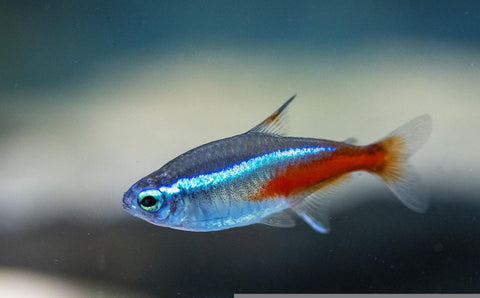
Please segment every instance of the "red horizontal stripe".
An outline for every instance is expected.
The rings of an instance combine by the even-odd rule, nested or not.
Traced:
[[[380,170],[384,162],[384,150],[379,146],[373,145],[362,147],[355,147],[349,146],[344,148],[340,148],[333,152],[329,157],[318,158],[325,155],[312,156],[310,159],[303,159],[303,162],[296,164],[292,164],[286,167],[280,168],[276,171],[275,177],[264,185],[261,190],[249,199],[256,201],[274,197],[289,197],[299,193],[317,185],[321,182],[340,177],[341,175],[359,170],[374,171]]]

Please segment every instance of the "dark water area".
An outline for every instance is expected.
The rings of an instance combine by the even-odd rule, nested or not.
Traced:
[[[344,210],[332,218],[332,231],[325,235],[319,234],[299,220],[296,228],[282,229],[258,225],[218,232],[202,233],[183,232],[154,226],[135,219],[127,220],[111,225],[63,220],[49,226],[9,235],[0,235],[0,266],[26,268],[49,273],[70,279],[96,282],[119,289],[126,288],[154,296],[227,295],[234,293],[468,293],[480,291],[480,269],[479,204],[447,203],[434,203],[426,214],[414,213],[393,200],[388,203],[369,203],[353,209]]]

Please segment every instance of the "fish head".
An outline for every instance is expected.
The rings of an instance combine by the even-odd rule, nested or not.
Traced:
[[[173,196],[161,187],[156,187],[149,183],[144,183],[146,182],[141,180],[135,184],[124,194],[123,201],[123,208],[128,212],[133,215],[153,224],[161,226],[171,226],[167,223],[167,219],[171,213],[172,209],[171,208]]]

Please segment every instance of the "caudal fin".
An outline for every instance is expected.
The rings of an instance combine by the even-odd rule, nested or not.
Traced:
[[[420,186],[419,176],[415,170],[408,162],[408,158],[416,152],[429,138],[432,128],[432,121],[430,116],[426,114],[414,119],[403,125],[391,133],[377,144],[383,148],[385,153],[385,161],[383,167],[376,172],[384,181],[401,202],[411,209],[418,212],[424,212],[428,209],[429,203],[429,196],[427,191]]]

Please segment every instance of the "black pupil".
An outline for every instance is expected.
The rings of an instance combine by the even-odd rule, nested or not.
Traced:
[[[145,206],[146,207],[150,207],[155,205],[157,200],[152,196],[148,196],[144,197],[141,201],[141,205]]]

